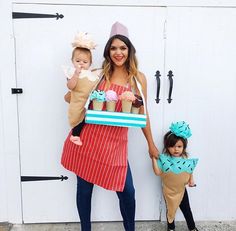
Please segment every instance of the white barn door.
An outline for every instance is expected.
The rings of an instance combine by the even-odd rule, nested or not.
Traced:
[[[71,51],[71,43],[77,31],[86,31],[92,34],[98,45],[93,54],[93,67],[101,67],[103,48],[109,36],[111,25],[118,20],[129,28],[130,38],[136,47],[141,71],[145,73],[148,79],[149,95],[149,108],[153,133],[156,141],[160,141],[162,122],[162,105],[155,104],[156,84],[155,74],[158,69],[163,74],[164,62],[164,41],[163,36],[166,8],[154,8],[107,6],[51,5],[15,4],[13,8],[14,12],[54,15],[58,13],[65,17],[57,19],[53,18],[38,18],[39,15],[35,15],[31,18],[24,18],[30,16],[23,14],[15,14],[15,17],[24,17],[14,19],[14,32],[16,47],[17,86],[23,89],[23,93],[18,95],[19,130],[22,185],[23,223],[50,222],[75,222],[79,220],[77,213],[75,200],[76,186],[76,179],[74,175],[63,168],[60,164],[61,153],[64,141],[69,131],[67,119],[67,106],[62,97],[66,92],[66,81],[61,69],[61,65],[70,65]],[[152,173],[151,164],[147,151],[147,147],[140,129],[130,129],[129,158],[136,189],[137,212],[136,220],[158,220],[160,215],[159,204],[161,196],[158,180]],[[95,186],[93,197],[92,216],[92,221],[108,221],[121,220],[116,194]]]

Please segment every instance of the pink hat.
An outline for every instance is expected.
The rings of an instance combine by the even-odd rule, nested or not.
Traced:
[[[122,24],[118,22],[117,22],[113,24],[111,29],[110,36],[111,37],[118,34],[121,35],[122,35],[128,38],[129,36],[127,27]]]

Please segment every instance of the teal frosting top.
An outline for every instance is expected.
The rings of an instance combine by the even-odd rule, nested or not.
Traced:
[[[91,93],[90,98],[90,100],[94,100],[94,99],[100,102],[104,102],[106,100],[105,96],[105,92],[101,90],[95,90]]]
[[[192,173],[197,164],[198,160],[197,158],[190,158],[176,157],[170,156],[166,154],[160,154],[159,158],[157,161],[158,166],[161,170],[161,171],[165,173],[170,172],[174,172],[172,173],[178,174],[183,172]]]

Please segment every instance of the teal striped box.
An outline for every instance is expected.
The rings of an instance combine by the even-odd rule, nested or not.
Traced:
[[[99,111],[95,110],[87,110],[85,117],[85,122],[89,124],[93,124],[108,125],[112,126],[131,127],[145,127],[146,125],[146,114],[137,114],[118,112]]]

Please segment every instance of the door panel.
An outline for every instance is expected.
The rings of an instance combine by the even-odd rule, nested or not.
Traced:
[[[63,143],[69,131],[67,119],[67,106],[63,99],[66,90],[66,81],[63,75],[61,65],[70,65],[71,53],[72,49],[70,45],[77,31],[86,31],[92,34],[98,45],[93,54],[93,67],[101,67],[103,50],[109,36],[111,25],[116,21],[123,23],[129,28],[130,39],[136,47],[141,71],[146,74],[148,80],[149,94],[148,92],[150,115],[154,138],[159,145],[162,125],[162,106],[155,103],[156,80],[154,74],[158,68],[163,74],[164,62],[164,45],[163,34],[166,8],[158,8],[127,7],[60,5],[53,5],[15,4],[13,12],[21,12],[45,14],[53,14],[57,13],[65,15],[63,19],[44,18],[14,19],[14,33],[16,45],[17,87],[23,87],[23,94],[18,96],[19,126],[21,171],[22,176],[68,176],[68,180],[27,181],[22,183],[23,221],[27,223],[46,222],[73,222],[79,220],[75,204],[76,177],[60,165],[60,160]],[[136,220],[155,220],[159,219],[160,184],[152,172],[150,160],[147,151],[147,146],[140,129],[130,129],[129,138],[129,159],[132,170],[136,193],[137,209]],[[95,187],[93,197],[92,221],[108,221],[121,220],[118,204],[118,200],[115,193]]]
[[[195,172],[196,183],[198,187],[193,189],[189,189],[192,207],[197,220],[206,220],[229,219],[236,211],[230,205],[235,203],[235,198],[232,198],[232,191],[236,192],[236,187],[232,183],[232,177],[236,175],[236,170],[233,166],[233,162],[232,143],[236,143],[236,139],[234,132],[236,129],[235,121],[236,113],[235,107],[236,103],[236,93],[235,89],[236,83],[236,72],[235,68],[236,52],[235,42],[236,40],[236,27],[228,26],[236,20],[236,10],[228,8],[168,8],[167,29],[165,88],[165,99],[168,99],[168,93],[169,83],[166,76],[169,70],[173,70],[173,75],[174,85],[171,105],[166,102],[164,112],[164,127],[166,128],[172,121],[185,120],[189,122],[192,129],[193,135],[189,140],[189,151],[192,156],[197,156],[200,160]]]

